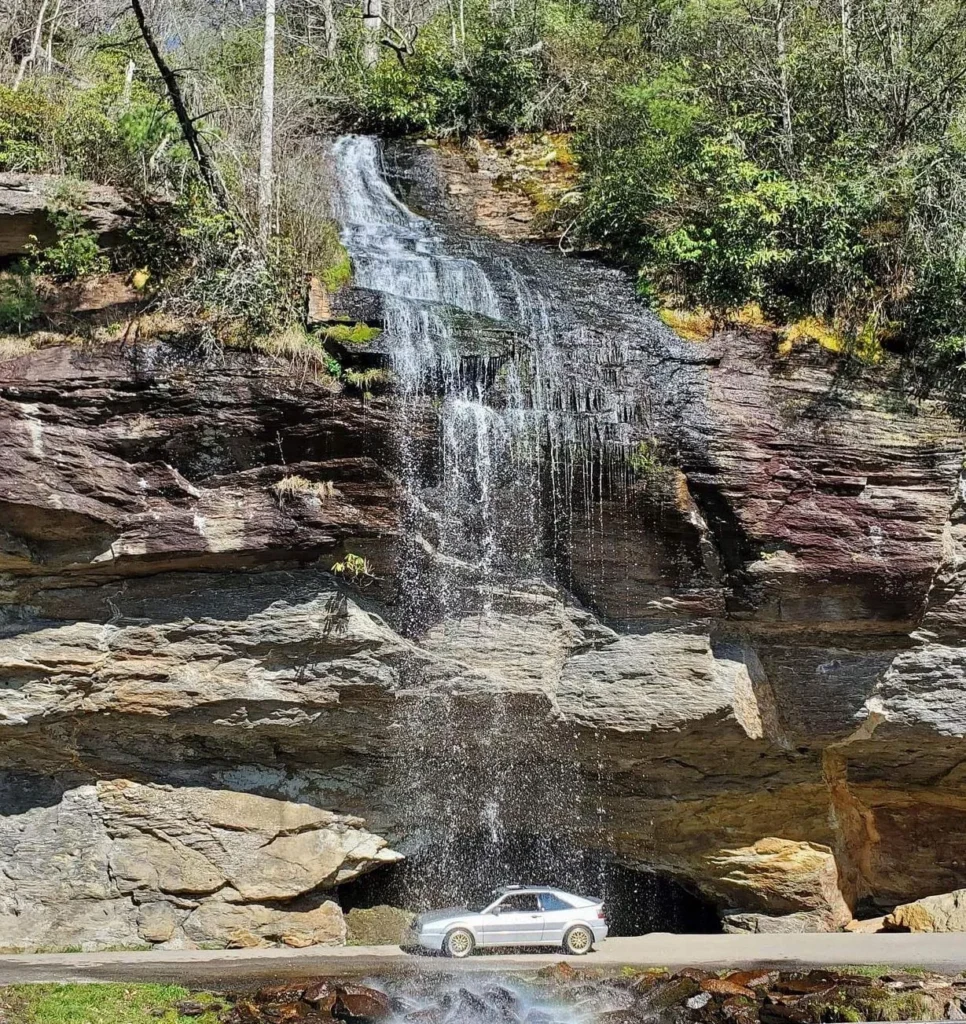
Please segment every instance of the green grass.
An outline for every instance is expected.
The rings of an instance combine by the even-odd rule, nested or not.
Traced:
[[[918,976],[923,976],[927,973],[925,969],[919,966],[901,966],[877,964],[879,965],[849,965],[834,969],[837,973],[863,976],[876,979],[886,975],[903,974]]]
[[[160,1021],[169,1023],[194,1021],[198,1024],[216,1024],[225,1005],[206,993],[191,993],[181,986],[146,984],[42,984],[38,985],[17,985],[0,988],[0,1019],[13,1024],[156,1024]],[[178,1014],[174,1005],[182,1000],[221,1006],[221,1010],[208,1011],[197,1017],[185,1017]]]
[[[324,334],[326,340],[345,345],[365,346],[381,334],[381,329],[370,327],[359,322],[352,325],[348,324],[335,324],[325,329]]]

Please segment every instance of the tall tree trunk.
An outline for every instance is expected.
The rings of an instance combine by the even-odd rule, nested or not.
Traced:
[[[851,0],[840,0],[841,32],[841,50],[842,68],[841,77],[843,116],[846,128],[850,127],[852,118],[851,111],[851,88],[850,79],[852,14],[851,13]]]
[[[27,67],[35,61],[38,53],[42,36],[42,30],[48,4],[48,0],[43,0],[37,19],[30,50],[20,62],[13,85],[13,91],[17,91],[21,84]]]
[[[55,8],[49,23],[47,45],[45,51],[45,67],[48,74],[51,72],[53,65],[53,45],[55,33],[57,29],[58,21],[61,12],[62,0],[57,0]]]
[[[779,95],[782,123],[782,136],[781,147],[784,159],[789,167],[794,163],[794,139],[792,106],[788,60],[787,33],[790,11],[790,0],[776,0],[776,45],[779,80]]]
[[[265,0],[264,44],[263,55],[263,86],[262,90],[258,187],[258,224],[259,236],[263,246],[267,245],[272,233],[273,197],[273,167],[275,68],[275,0]]]
[[[363,62],[366,67],[372,67],[379,61],[380,35],[382,28],[382,0],[363,0]]]
[[[125,111],[130,107],[136,65],[134,60],[129,60],[125,72],[125,76],[121,99],[121,109]]]
[[[333,7],[332,0],[322,0],[322,10],[324,25],[325,50],[327,58],[333,59],[337,56],[338,38],[338,28]]]
[[[140,0],[130,0],[142,37],[168,93],[186,143],[213,198],[223,210],[229,206],[227,193],[203,145],[194,121],[188,113],[175,72],[169,66],[162,55],[146,17]]]

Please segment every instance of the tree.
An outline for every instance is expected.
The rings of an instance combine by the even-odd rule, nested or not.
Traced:
[[[258,183],[258,204],[257,208],[259,237],[263,246],[267,246],[272,233],[273,197],[274,102],[275,98],[275,28],[276,0],[265,0],[263,66]]]
[[[41,43],[44,20],[48,5],[48,0],[43,0],[37,18],[30,49],[20,62],[13,85],[14,91],[18,90],[22,82],[27,67],[35,62]]]
[[[167,91],[184,138],[202,177],[216,203],[224,209],[229,206],[227,193],[202,141],[196,126],[196,119],[190,116],[176,74],[164,58],[155,38],[140,0],[131,0],[131,5],[142,37]]]
[[[372,67],[378,62],[380,49],[380,37],[383,23],[382,0],[362,0],[363,4],[362,10],[363,32],[363,62],[366,67]]]

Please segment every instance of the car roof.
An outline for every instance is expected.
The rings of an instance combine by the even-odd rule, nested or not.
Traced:
[[[506,885],[495,890],[496,895],[503,896],[513,893],[531,894],[550,893],[564,897],[577,903],[577,905],[592,905],[602,902],[598,899],[583,897],[553,886],[523,885]]]

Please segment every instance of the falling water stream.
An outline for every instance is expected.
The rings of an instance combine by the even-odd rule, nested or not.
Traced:
[[[641,356],[622,329],[589,339],[585,319],[575,315],[563,290],[523,250],[445,232],[401,202],[386,179],[380,142],[368,137],[346,136],[334,143],[335,213],[354,268],[354,286],[378,295],[385,329],[378,343],[395,380],[397,466],[405,502],[397,622],[404,634],[435,654],[432,661],[414,656],[402,679],[394,728],[395,800],[405,824],[404,853],[420,852],[420,890],[433,898],[472,899],[494,881],[538,881],[512,877],[525,839],[525,859],[551,881],[559,874],[560,849],[578,847],[577,830],[591,820],[603,831],[597,783],[579,767],[573,732],[552,714],[552,704],[500,672],[500,627],[507,614],[519,621],[560,599],[570,585],[565,564],[578,520],[584,544],[603,532],[600,496],[627,474],[626,454],[641,423],[652,417],[626,368]],[[492,652],[494,672],[467,671],[454,654],[468,646]],[[520,736],[519,721],[528,722],[527,736]]]

